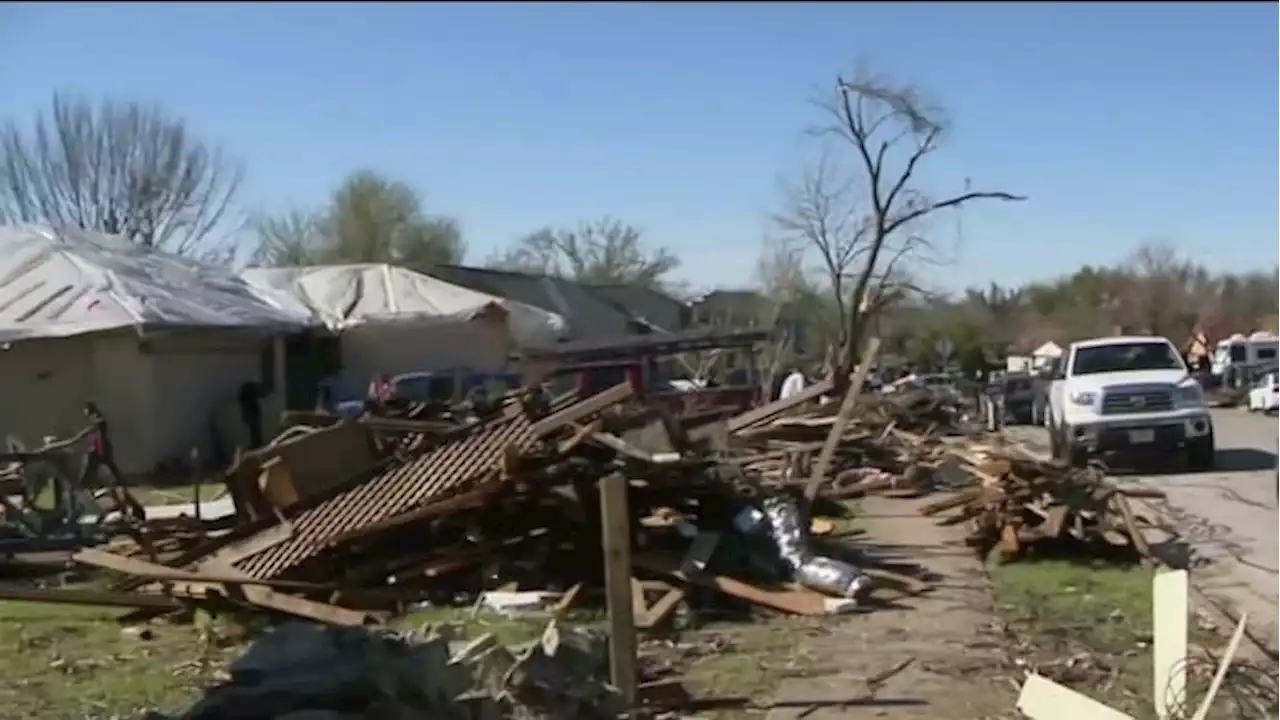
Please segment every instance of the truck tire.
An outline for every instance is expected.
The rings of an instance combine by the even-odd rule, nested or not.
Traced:
[[[1069,434],[1066,429],[1051,426],[1050,432],[1051,454],[1054,460],[1061,462],[1070,468],[1085,468],[1088,464],[1089,457],[1086,451],[1078,449],[1072,446],[1069,440]]]
[[[1067,455],[1067,463],[1068,467],[1076,469],[1083,469],[1089,466],[1089,456],[1086,451],[1074,449],[1069,449]]]
[[[1189,468],[1194,471],[1205,471],[1212,470],[1215,464],[1216,452],[1214,436],[1210,434],[1202,438],[1198,438],[1189,442],[1186,448],[1187,463]]]

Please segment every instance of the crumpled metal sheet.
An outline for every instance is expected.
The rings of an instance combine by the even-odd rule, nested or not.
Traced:
[[[794,580],[804,586],[817,591],[846,598],[855,598],[869,586],[869,579],[856,567],[848,563],[828,557],[814,555],[809,547],[807,532],[802,524],[799,509],[791,496],[780,494],[764,499],[761,509],[769,522],[769,532],[784,562],[791,568]]]

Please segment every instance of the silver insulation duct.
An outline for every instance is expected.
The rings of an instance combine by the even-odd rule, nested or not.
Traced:
[[[794,580],[805,587],[827,594],[848,598],[855,598],[869,586],[869,579],[855,566],[836,559],[814,555],[808,545],[807,530],[803,527],[798,507],[790,495],[780,494],[765,499],[762,503],[762,511],[769,524],[769,532],[783,560],[791,568]]]

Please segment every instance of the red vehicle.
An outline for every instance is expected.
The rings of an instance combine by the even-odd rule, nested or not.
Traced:
[[[553,363],[555,367],[551,374],[553,388],[561,390],[573,387],[585,395],[598,392],[624,381],[630,381],[642,403],[664,406],[677,413],[716,408],[742,410],[757,404],[761,390],[757,374],[751,364],[734,372],[731,383],[698,386],[682,377],[684,367],[672,356],[713,349],[750,348],[767,339],[768,333],[761,331],[716,333],[706,329],[682,332],[633,336],[611,341],[583,341],[524,351],[523,358],[536,363]]]

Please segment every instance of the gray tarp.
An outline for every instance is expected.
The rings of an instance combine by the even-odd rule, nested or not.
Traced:
[[[297,317],[272,300],[263,298],[232,272],[134,244],[124,238],[76,229],[53,229],[31,226],[0,226],[0,342],[28,339],[67,337],[122,328],[205,327],[232,328],[282,328],[299,326]]]
[[[324,325],[336,332],[358,325],[433,320],[465,320],[495,305],[506,311],[509,331],[513,340],[519,345],[543,345],[553,343],[566,333],[566,324],[560,316],[529,305],[489,295],[400,267],[386,264],[352,264],[290,268],[251,268],[242,272],[241,277],[257,289],[263,297],[279,304],[293,302],[307,315],[296,318]]]

